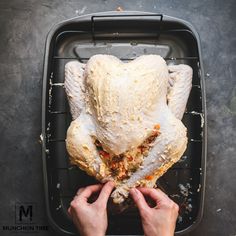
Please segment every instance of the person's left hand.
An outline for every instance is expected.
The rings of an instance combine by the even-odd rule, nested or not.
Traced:
[[[81,235],[86,236],[95,236],[93,235],[101,236],[105,235],[108,224],[107,215],[107,209],[106,211],[107,202],[114,186],[114,183],[110,181],[105,184],[104,186],[100,184],[94,185],[89,186],[85,188],[80,188],[70,205],[68,212],[72,219],[76,227],[79,231]],[[89,203],[88,200],[92,194],[101,191],[96,201]]]

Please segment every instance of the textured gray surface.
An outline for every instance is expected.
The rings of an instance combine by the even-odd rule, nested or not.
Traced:
[[[41,128],[41,100],[42,70],[45,38],[48,31],[54,23],[82,14],[103,11],[114,10],[119,6],[126,10],[152,11],[178,17],[191,22],[199,33],[202,43],[203,60],[206,78],[206,91],[208,115],[208,142],[207,179],[204,217],[198,228],[189,235],[216,236],[231,236],[236,235],[236,207],[235,203],[236,189],[236,106],[236,69],[235,65],[236,53],[236,4],[234,0],[219,1],[168,1],[164,0],[152,1],[111,1],[101,0],[93,1],[89,0],[75,1],[56,0],[46,1],[0,0],[0,7],[0,133],[1,137],[0,148],[0,171],[1,175],[0,188],[0,226],[6,224],[14,224],[14,205],[16,201],[23,202],[36,202],[38,206],[38,224],[47,224],[45,213],[45,208],[42,173],[41,152],[38,140]],[[0,235],[14,235],[14,233],[0,231]],[[37,235],[56,235],[52,231]]]

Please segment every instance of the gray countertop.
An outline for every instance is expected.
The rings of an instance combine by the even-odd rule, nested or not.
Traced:
[[[37,225],[48,225],[46,218],[43,183],[41,149],[38,139],[41,132],[41,93],[43,61],[45,38],[52,25],[63,20],[83,14],[103,11],[116,10],[119,6],[126,10],[150,11],[177,17],[188,21],[194,25],[200,36],[202,44],[202,52],[206,83],[206,93],[208,117],[208,138],[207,177],[204,216],[199,226],[190,235],[213,236],[231,236],[236,235],[236,170],[236,75],[236,13],[236,4],[234,0],[196,1],[184,0],[180,1],[152,0],[129,1],[89,0],[73,1],[58,0],[44,1],[30,0],[26,1],[20,0],[0,0],[0,7],[0,133],[1,137],[0,148],[0,171],[1,175],[0,186],[0,235],[26,235],[24,234],[3,230],[2,225],[11,225],[15,223],[15,215],[14,208],[16,202],[37,202]],[[40,231],[39,235],[55,235],[49,226],[49,231]]]

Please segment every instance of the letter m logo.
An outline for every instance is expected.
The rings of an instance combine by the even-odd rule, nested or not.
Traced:
[[[36,205],[35,203],[16,203],[15,208],[15,217],[16,223],[22,224],[33,223],[33,217],[35,213]]]

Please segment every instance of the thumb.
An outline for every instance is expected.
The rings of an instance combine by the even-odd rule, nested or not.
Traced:
[[[140,215],[143,215],[143,213],[150,209],[150,208],[147,203],[143,195],[138,189],[134,188],[133,187],[130,191],[130,193],[132,197],[140,212]]]

